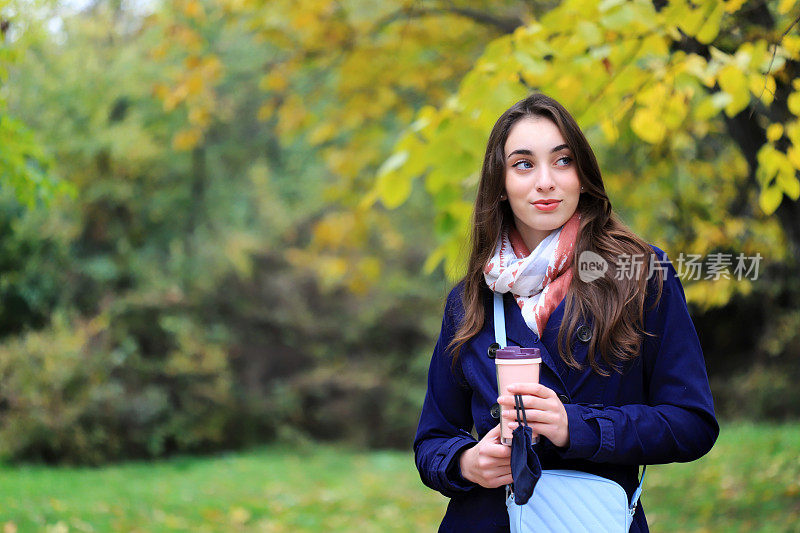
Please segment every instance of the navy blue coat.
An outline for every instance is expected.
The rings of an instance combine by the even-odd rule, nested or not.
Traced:
[[[558,330],[564,315],[564,299],[552,313],[540,339],[526,324],[512,294],[504,294],[507,344],[540,348],[542,357],[540,382],[555,391],[565,406],[568,418],[569,446],[561,449],[542,437],[539,456],[543,468],[577,469],[610,478],[622,485],[630,497],[638,484],[639,465],[692,461],[709,452],[719,434],[701,346],[687,307],[684,291],[674,268],[660,248],[650,245],[667,266],[662,296],[654,309],[648,309],[654,300],[654,276],[648,286],[645,303],[644,328],[658,337],[645,336],[640,356],[626,365],[624,375],[614,372],[605,377],[593,372],[587,361],[587,343],[573,337],[573,355],[585,368],[579,372],[564,365],[556,346]],[[450,369],[452,358],[444,352],[465,312],[461,301],[463,282],[452,289],[447,298],[439,339],[434,348],[428,376],[428,386],[413,447],[416,465],[424,484],[451,498],[439,531],[497,533],[510,531],[503,487],[488,489],[462,478],[458,459],[461,451],[478,443],[471,433],[473,426],[480,439],[498,423],[490,411],[498,396],[494,361],[486,353],[494,338],[492,293],[486,286],[484,327],[463,346],[454,371]],[[648,531],[643,504],[647,494],[647,480],[630,530],[636,532]],[[584,323],[592,328],[592,319]]]

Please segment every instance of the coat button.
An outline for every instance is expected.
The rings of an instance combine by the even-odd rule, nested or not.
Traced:
[[[495,403],[490,409],[490,413],[493,419],[498,420],[496,419],[500,419],[501,415],[501,407],[499,403]]]
[[[558,394],[558,397],[562,404],[566,404],[570,403],[570,400],[568,396],[564,394]]]
[[[500,349],[500,346],[496,341],[489,346],[488,351],[488,357],[494,360],[496,353],[497,350]]]
[[[577,330],[577,336],[579,340],[585,343],[589,341],[592,337],[592,331],[590,327],[586,325],[581,325]]]

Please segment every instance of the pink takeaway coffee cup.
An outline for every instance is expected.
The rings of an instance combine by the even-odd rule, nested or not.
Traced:
[[[498,389],[499,395],[511,395],[507,389],[508,385],[515,383],[538,383],[541,360],[539,348],[522,348],[515,345],[497,350],[495,356]],[[510,446],[512,441],[512,429],[508,428],[508,423],[516,420],[516,413],[512,418],[501,417],[501,443]],[[533,431],[533,442],[538,442],[538,435]]]

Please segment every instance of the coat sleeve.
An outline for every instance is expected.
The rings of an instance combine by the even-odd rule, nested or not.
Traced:
[[[433,352],[428,374],[428,385],[413,446],[417,468],[424,484],[448,497],[471,490],[476,484],[465,479],[461,475],[458,462],[459,452],[478,443],[470,433],[473,423],[470,406],[471,392],[460,370],[460,364],[456,364],[456,375],[451,369],[452,358],[444,350],[454,336],[456,328],[453,317],[456,290],[450,293],[445,309],[440,335]]]
[[[645,303],[645,329],[658,337],[646,337],[643,343],[642,360],[644,376],[644,402],[640,404],[594,408],[576,404],[566,404],[570,442],[567,448],[559,448],[558,453],[564,458],[587,459],[591,461],[622,464],[657,464],[692,461],[706,454],[712,447],[719,433],[719,426],[716,419],[701,346],[687,307],[684,291],[673,266],[662,251],[665,269],[662,295],[655,308],[647,309],[651,301]]]

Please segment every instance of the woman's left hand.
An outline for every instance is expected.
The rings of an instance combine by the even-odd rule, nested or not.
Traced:
[[[528,424],[534,433],[547,437],[553,444],[559,447],[565,447],[569,445],[568,417],[564,405],[553,390],[541,384],[526,383],[509,384],[508,391],[510,395],[501,395],[497,401],[503,408],[502,416],[507,420],[515,420],[507,424],[512,430],[517,427],[514,394],[521,394]]]

